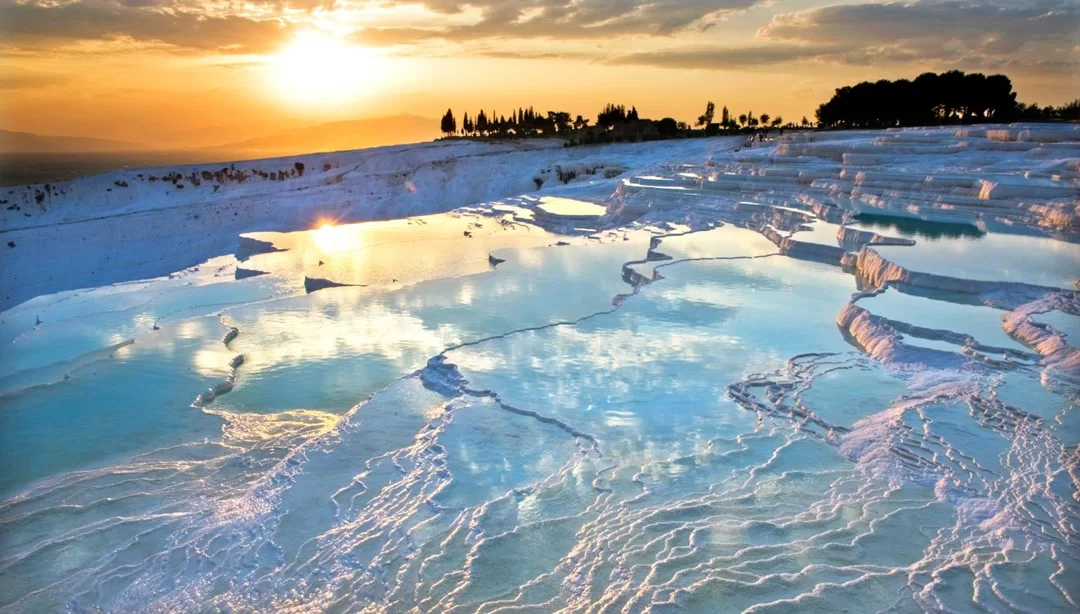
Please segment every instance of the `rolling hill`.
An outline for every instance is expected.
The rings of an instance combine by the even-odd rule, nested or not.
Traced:
[[[440,135],[438,120],[410,115],[401,115],[388,117],[330,122],[302,128],[284,131],[261,137],[223,144],[205,149],[214,149],[246,152],[262,155],[288,155],[304,153],[337,151],[416,142],[429,141]]]
[[[152,150],[151,146],[145,144],[114,140],[88,137],[51,136],[5,130],[0,130],[0,153],[77,153],[100,152],[143,151]]]

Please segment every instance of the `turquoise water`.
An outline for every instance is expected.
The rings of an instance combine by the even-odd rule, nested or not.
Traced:
[[[986,306],[952,303],[927,297],[907,295],[897,291],[888,291],[875,297],[862,300],[859,304],[877,315],[908,324],[913,324],[938,331],[947,331],[970,337],[983,345],[1026,352],[1027,347],[1006,334],[1002,327],[1003,311]]]
[[[713,228],[639,226],[595,240],[547,237],[515,247],[480,248],[431,220],[405,228],[359,227],[334,237],[332,249],[308,236],[275,239],[291,251],[251,257],[270,274],[235,282],[205,269],[197,284],[170,280],[41,299],[5,314],[4,391],[1,401],[0,608],[6,611],[498,611],[791,611],[1067,611],[1079,602],[1076,486],[1069,473],[1078,434],[1075,387],[1048,384],[1037,358],[1011,369],[967,359],[956,344],[928,345],[956,360],[898,364],[873,360],[837,328],[837,314],[859,288],[855,277],[838,266],[787,258],[756,232],[729,224]],[[1000,309],[890,290],[857,303],[887,320],[970,335],[981,344],[1032,352],[1002,330]],[[944,237],[904,263],[954,275],[967,270],[930,256],[962,253],[987,272],[1013,257],[991,233],[978,239]],[[1009,279],[1063,281],[1069,249],[1028,254]],[[402,234],[427,264],[377,262],[354,240],[365,235],[369,247]],[[323,270],[329,279],[365,285],[304,293],[297,277]],[[1072,331],[1072,317],[1061,313],[1044,321]],[[650,245],[671,259],[646,261]]]
[[[925,237],[916,232],[897,232],[893,229],[861,224],[852,224],[854,228],[877,231],[889,235],[916,239],[916,246],[874,246],[882,255],[913,271],[933,273],[974,280],[1018,282],[1072,289],[1080,273],[1080,244],[1058,241],[1050,238],[1017,234],[992,233],[977,235]]]
[[[1045,324],[1053,327],[1064,334],[1069,342],[1075,344],[1080,340],[1080,316],[1061,312],[1062,311],[1051,311],[1034,316],[1033,320]]]

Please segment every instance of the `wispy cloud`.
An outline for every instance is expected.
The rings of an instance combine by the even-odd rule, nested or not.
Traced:
[[[1078,72],[1076,44],[1080,38],[1080,3],[1057,0],[1020,0],[1007,3],[948,1],[901,2],[836,5],[798,12],[778,14],[757,32],[755,44],[740,46],[695,46],[625,54],[607,58],[606,63],[617,65],[639,65],[672,68],[728,70],[741,67],[786,64],[794,62],[820,62],[852,66],[874,64],[923,64],[931,62],[990,68],[1010,67],[1042,72]]]
[[[162,43],[180,48],[207,50],[229,49],[241,52],[259,52],[274,48],[289,34],[290,24],[283,19],[256,19],[235,14],[215,15],[195,9],[171,7],[165,11],[152,0],[126,0],[119,2],[108,0],[83,0],[62,4],[47,4],[35,1],[19,3],[12,0],[0,0],[0,17],[4,23],[3,40],[6,45],[43,46],[65,41],[90,40],[130,40]]]

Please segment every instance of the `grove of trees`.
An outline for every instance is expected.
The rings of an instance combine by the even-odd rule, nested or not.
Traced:
[[[816,114],[819,125],[826,127],[847,128],[874,128],[971,123],[995,121],[1011,121],[1016,117],[1018,108],[1011,81],[1006,75],[967,74],[958,70],[937,74],[928,71],[913,80],[903,79],[861,83],[837,89],[833,97],[818,108]]]
[[[1018,121],[1080,121],[1080,97],[1058,107],[1050,106],[1041,107],[1037,104],[1028,104],[1018,103],[1014,119]]]
[[[702,114],[696,118],[695,128],[669,117],[656,121],[641,118],[635,106],[608,103],[599,111],[594,124],[589,118],[564,111],[537,112],[533,107],[520,107],[507,115],[481,110],[473,115],[465,113],[459,123],[449,108],[441,121],[442,132],[448,136],[506,138],[563,137],[571,144],[610,142],[614,140],[641,140],[711,136],[723,133],[757,133],[772,128],[805,129],[814,128],[878,128],[988,122],[1080,120],[1080,99],[1059,107],[1019,104],[1010,79],[1004,75],[987,75],[954,70],[939,74],[928,71],[914,79],[882,80],[838,88],[830,100],[820,105],[816,112],[816,123],[803,116],[800,121],[786,123],[781,116],[749,111],[737,114],[724,105],[717,119],[715,102],[708,101]]]
[[[643,139],[712,136],[723,131],[734,132],[762,127],[780,127],[784,123],[780,116],[771,119],[767,113],[756,119],[751,112],[735,118],[726,106],[722,108],[720,123],[715,123],[716,104],[709,100],[704,114],[697,118],[696,126],[705,130],[694,130],[687,124],[668,117],[655,121],[641,118],[636,107],[612,103],[606,104],[597,115],[595,123],[581,115],[572,116],[569,112],[561,111],[537,112],[532,106],[519,108],[508,116],[482,110],[473,115],[466,112],[459,123],[452,110],[448,109],[441,119],[441,130],[447,137],[456,136],[502,138],[566,137],[586,133],[581,142],[607,142],[612,140],[639,137]],[[618,132],[616,136],[605,137],[604,132]]]
[[[448,137],[459,133],[463,136],[475,136],[507,138],[511,137],[526,138],[545,136],[565,135],[588,127],[590,120],[579,115],[575,118],[567,111],[548,111],[544,113],[536,111],[531,107],[512,110],[509,116],[481,110],[471,117],[466,111],[461,122],[460,131],[451,109],[442,118],[441,129]],[[622,121],[626,119],[626,113],[624,107]],[[631,112],[636,116],[636,109]]]

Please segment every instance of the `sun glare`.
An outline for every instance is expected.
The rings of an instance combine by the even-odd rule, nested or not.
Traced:
[[[351,230],[353,229],[336,226],[331,223],[322,223],[314,233],[315,244],[323,251],[329,253],[334,253],[347,251],[353,248],[358,241],[358,234]]]
[[[380,78],[379,60],[371,50],[353,45],[332,34],[314,31],[298,34],[290,43],[271,58],[270,67],[270,76],[277,94],[285,100],[297,104],[325,107],[351,102],[371,92]]]

